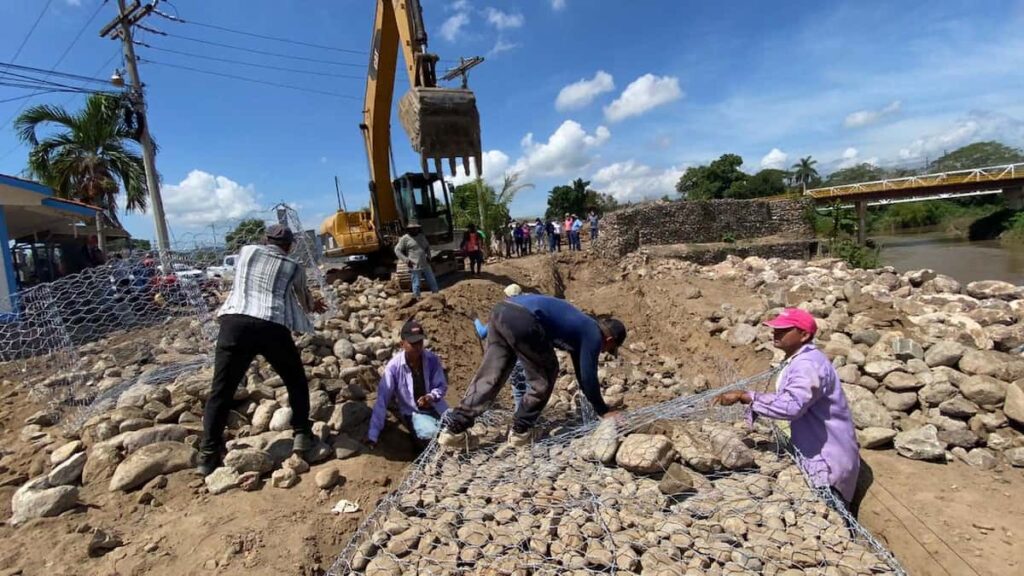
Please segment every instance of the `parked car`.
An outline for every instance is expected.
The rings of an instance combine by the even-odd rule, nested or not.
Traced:
[[[227,283],[232,281],[239,254],[232,254],[225,256],[221,265],[210,266],[206,270],[206,278],[219,280],[223,283]]]

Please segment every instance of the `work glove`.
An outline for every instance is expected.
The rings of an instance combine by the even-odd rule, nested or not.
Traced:
[[[478,337],[482,340],[486,338],[488,333],[488,327],[484,324],[478,319],[474,319],[474,324]]]

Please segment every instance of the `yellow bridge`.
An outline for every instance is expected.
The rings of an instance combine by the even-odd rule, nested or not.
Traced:
[[[806,190],[805,195],[814,199],[816,203],[849,202],[858,203],[866,201],[921,200],[968,195],[972,193],[1001,191],[1008,194],[1012,191],[1019,192],[1024,182],[1024,162],[1006,165],[954,171],[865,182]]]

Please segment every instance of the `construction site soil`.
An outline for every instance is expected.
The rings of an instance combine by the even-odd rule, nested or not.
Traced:
[[[146,492],[154,502],[142,503],[139,493],[110,491],[105,482],[85,484],[79,495],[83,505],[55,517],[34,519],[16,527],[7,522],[0,525],[0,574],[50,575],[323,574],[366,514],[401,481],[414,456],[404,432],[389,425],[375,450],[347,459],[318,464],[293,489],[238,490],[211,496],[197,473],[183,471],[167,475],[167,486]],[[772,350],[733,346],[701,325],[708,314],[727,304],[741,310],[754,304],[759,296],[738,281],[679,275],[668,280],[621,268],[585,253],[531,256],[487,265],[482,276],[450,278],[442,293],[388,312],[387,319],[395,323],[415,313],[428,334],[431,348],[443,358],[451,385],[447,399],[457,401],[463,394],[483,354],[471,319],[486,318],[491,306],[502,299],[504,285],[516,281],[526,290],[563,296],[590,312],[615,314],[630,328],[629,347],[621,355],[626,364],[653,357],[671,358],[679,364],[678,375],[691,381],[706,379],[706,386],[766,370],[772,359]],[[1024,476],[1020,469],[979,470],[957,462],[937,464],[904,459],[893,452],[863,452],[874,480],[860,511],[860,520],[895,554],[911,574],[1021,574],[1020,543],[1024,530]],[[0,519],[11,517],[11,497],[19,486],[49,469],[49,455],[38,451],[20,437],[24,421],[46,405],[32,397],[9,364],[0,375]],[[668,399],[666,389],[626,390],[624,405],[633,409]],[[311,479],[319,470],[334,467],[345,480],[331,490],[320,490]],[[89,553],[98,532],[120,539],[121,545],[96,558]],[[330,511],[340,498],[359,504],[359,512],[338,515]]]

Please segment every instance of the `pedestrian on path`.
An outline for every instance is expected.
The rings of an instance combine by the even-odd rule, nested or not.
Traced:
[[[571,227],[572,233],[572,239],[576,251],[582,251],[581,238],[581,230],[583,226],[583,222],[577,215],[573,214],[572,217],[572,223]]]
[[[590,226],[590,240],[593,241],[598,238],[599,226],[599,218],[594,210],[590,210],[588,218]]]
[[[312,424],[309,418],[310,404],[308,382],[299,352],[292,338],[292,332],[313,332],[313,325],[306,313],[323,312],[326,308],[322,301],[314,298],[308,288],[303,265],[288,256],[294,244],[294,233],[282,225],[272,225],[266,231],[266,245],[244,245],[239,254],[231,292],[218,313],[220,326],[215,349],[214,370],[210,396],[205,407],[198,471],[205,476],[213,472],[222,462],[223,436],[236,390],[255,356],[262,355],[283,380],[292,412],[291,425],[294,431],[293,451],[303,455],[313,447]]]
[[[547,230],[550,240],[550,252],[561,251],[561,244],[560,223],[553,219],[547,223]]]
[[[463,236],[460,248],[466,255],[470,264],[470,273],[474,275],[478,274],[482,271],[484,239],[482,235],[477,229],[475,224],[469,223]]]
[[[811,314],[799,308],[787,308],[775,318],[764,323],[773,329],[774,345],[786,353],[773,392],[735,391],[723,393],[714,400],[725,407],[738,402],[749,406],[748,416],[751,420],[759,416],[790,422],[791,440],[803,457],[801,464],[815,486],[830,489],[848,508],[854,497],[860,466],[859,451],[851,411],[836,371],[826,355],[815,347],[812,341],[817,329],[816,322]]]

